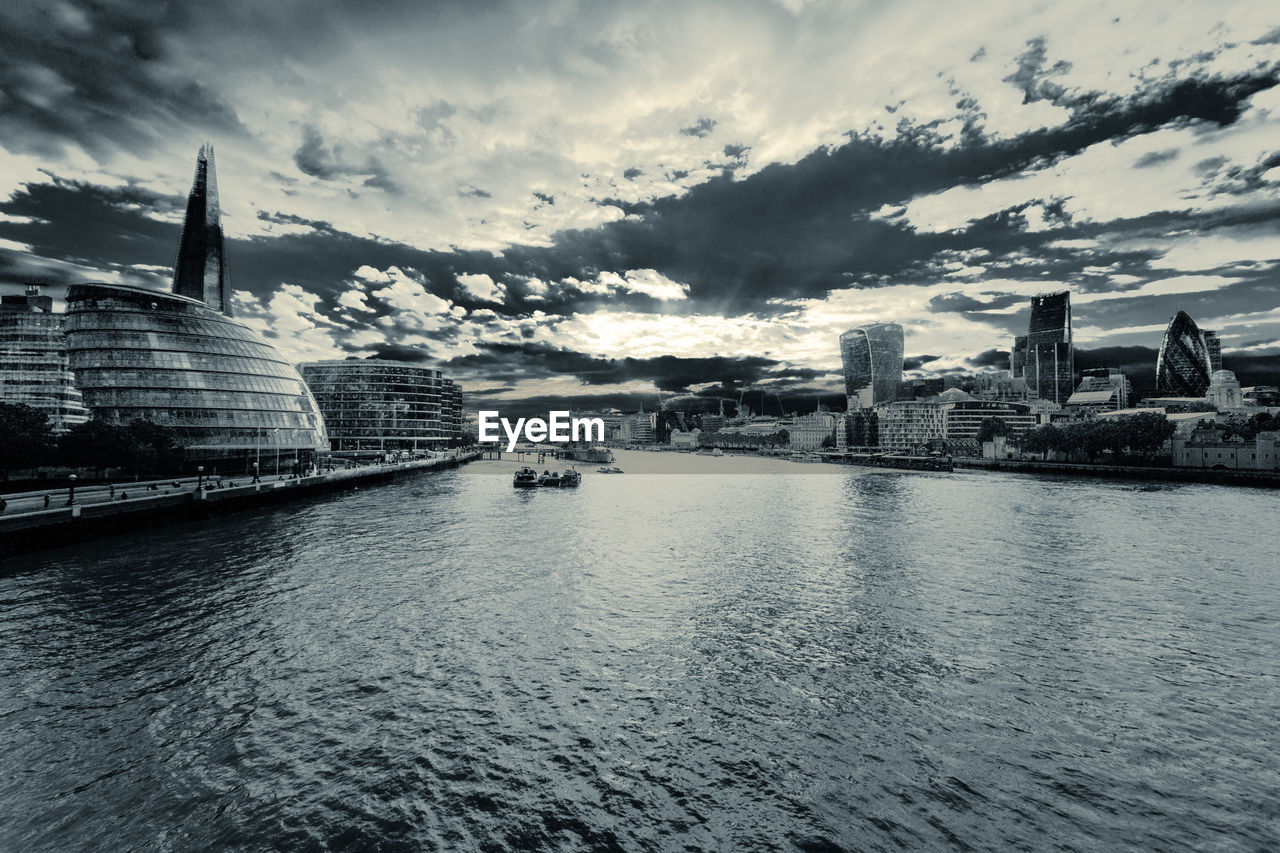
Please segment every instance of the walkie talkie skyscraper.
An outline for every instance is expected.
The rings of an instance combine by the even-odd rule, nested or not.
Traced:
[[[230,289],[214,164],[213,144],[206,143],[199,151],[194,179],[189,198],[175,266],[173,293],[201,301],[231,317]]]

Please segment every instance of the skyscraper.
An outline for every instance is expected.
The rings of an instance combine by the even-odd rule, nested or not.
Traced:
[[[901,326],[893,323],[878,323],[845,331],[839,338],[849,411],[868,408],[880,403],[894,401],[902,374],[904,347],[904,334]]]
[[[207,142],[199,151],[193,183],[189,198],[175,266],[173,293],[198,300],[231,317],[230,286],[224,244],[215,171],[213,146]]]
[[[1072,341],[1069,290],[1033,297],[1031,301],[1031,315],[1024,353],[1023,374],[1034,397],[1063,405],[1074,391],[1074,357]]]
[[[1016,336],[1013,347],[1010,354],[1010,378],[1024,378],[1027,359],[1028,340],[1027,336]]]
[[[1158,393],[1172,396],[1199,397],[1204,395],[1209,386],[1212,373],[1209,351],[1203,334],[1189,315],[1180,310],[1171,320],[1161,344],[1156,367],[1156,385]]]
[[[1209,359],[1211,376],[1214,372],[1222,370],[1221,341],[1215,331],[1205,330],[1203,334]]]

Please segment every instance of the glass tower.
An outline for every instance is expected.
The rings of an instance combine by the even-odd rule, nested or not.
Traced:
[[[1180,310],[1171,320],[1161,344],[1156,367],[1156,384],[1158,393],[1173,396],[1196,397],[1204,396],[1209,386],[1212,373],[1210,353],[1203,334],[1189,315]]]
[[[1033,396],[1063,405],[1074,391],[1074,357],[1072,339],[1069,290],[1032,297],[1029,329],[1023,354],[1022,373]]]
[[[65,325],[70,363],[86,405],[97,418],[123,425],[137,418],[174,429],[189,463],[229,461],[228,472],[248,471],[250,463],[259,460],[267,471],[284,456],[307,464],[317,452],[330,450],[324,423],[314,399],[295,368],[253,330],[200,301],[143,288],[103,284],[78,284],[68,287]]]
[[[879,323],[845,331],[839,338],[846,389],[848,410],[865,409],[881,403],[894,401],[902,374],[904,347],[904,335],[902,326],[892,323]]]
[[[173,293],[198,300],[231,317],[230,289],[214,164],[213,146],[207,143],[199,150],[193,184],[190,193],[175,266]]]
[[[1203,334],[1210,364],[1210,374],[1222,370],[1221,341],[1216,332],[1217,331],[1205,330]]]

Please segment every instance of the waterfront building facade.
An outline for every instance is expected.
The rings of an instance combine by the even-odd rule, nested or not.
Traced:
[[[223,465],[224,472],[248,471],[253,461],[307,464],[329,449],[324,423],[314,399],[295,368],[253,330],[202,301],[143,288],[108,284],[75,284],[68,287],[65,323],[69,363],[88,409],[99,419],[121,425],[139,419],[174,429],[178,444],[185,448],[187,464]]]
[[[350,454],[441,449],[462,436],[460,389],[437,369],[393,360],[349,358],[351,359],[307,362],[298,365],[299,371],[314,397],[324,418],[332,450],[336,453]]]
[[[1212,373],[1209,352],[1203,335],[1191,317],[1184,311],[1179,311],[1170,321],[1160,347],[1156,370],[1156,387],[1158,395],[1178,397],[1203,397],[1208,388]]]
[[[621,442],[629,444],[645,444],[652,443],[655,439],[655,425],[656,415],[642,412],[625,416],[620,420],[618,435]]]
[[[956,450],[979,451],[976,440],[983,421],[993,417],[1004,421],[1014,435],[1038,426],[1039,419],[1030,404],[1002,401],[980,400],[958,389],[951,389],[929,400],[901,401],[876,407],[879,447],[903,452],[938,441],[945,441]]]
[[[87,422],[89,415],[70,369],[63,328],[63,315],[53,312],[53,298],[40,295],[38,287],[29,285],[23,295],[6,294],[0,297],[0,401],[27,405],[45,412],[54,433],[60,433],[77,424]]]
[[[1022,376],[1026,381],[1032,396],[1052,401],[1061,405],[1066,403],[1074,388],[1074,357],[1069,290],[1032,297],[1029,329],[1022,351],[1017,356],[1022,364]],[[1020,339],[1015,339],[1015,353],[1018,348],[1017,344]]]
[[[1275,472],[1280,470],[1280,431],[1260,431],[1252,441],[1247,441],[1238,436],[1228,439],[1224,437],[1224,429],[1209,423],[1197,427],[1187,436],[1175,435],[1171,440],[1173,464],[1177,467]]]
[[[790,448],[797,451],[815,451],[834,448],[837,423],[836,415],[829,412],[819,411],[794,418],[793,423],[785,427],[788,431]]]
[[[875,407],[878,430],[878,447],[906,452],[925,444],[934,439],[941,439],[945,433],[946,418],[944,408],[934,399],[928,400],[898,401]]]
[[[175,294],[200,301],[228,316],[232,315],[231,296],[214,163],[213,145],[205,144],[198,153],[195,174],[189,197],[175,265],[173,288]]]
[[[901,326],[893,323],[879,323],[849,330],[841,334],[839,340],[849,410],[870,407],[895,400],[902,374],[904,347],[904,334]]]
[[[685,449],[696,449],[699,445],[699,439],[702,434],[702,430],[696,427],[689,431],[685,431],[678,428],[672,430],[669,442],[670,446],[674,448]]]

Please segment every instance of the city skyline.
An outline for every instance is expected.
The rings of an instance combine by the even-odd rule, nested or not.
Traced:
[[[1163,329],[1179,309],[1218,333],[1225,366],[1248,382],[1275,381],[1279,360],[1280,173],[1273,142],[1280,122],[1280,21],[1261,3],[1175,11],[1113,6],[1029,12],[1013,19],[983,8],[952,18],[909,5],[894,9],[799,2],[702,7],[561,5],[556,16],[528,7],[416,7],[327,17],[294,36],[298,8],[230,5],[154,17],[79,6],[11,6],[0,12],[14,47],[0,58],[6,97],[0,104],[0,283],[44,282],[57,298],[71,282],[105,281],[169,289],[195,149],[208,139],[218,146],[235,315],[295,361],[362,356],[420,360],[453,376],[467,389],[467,408],[539,398],[576,407],[653,405],[657,393],[725,393],[763,384],[787,400],[841,397],[841,362],[831,343],[845,329],[885,321],[905,326],[905,376],[1005,369],[1013,337],[1027,332],[1030,297],[1070,289],[1077,363],[1153,375]],[[929,58],[880,62],[874,44],[893,45]],[[517,73],[483,59],[498,49]]]

